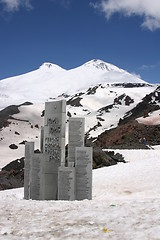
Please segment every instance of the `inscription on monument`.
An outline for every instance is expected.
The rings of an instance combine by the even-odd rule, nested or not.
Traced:
[[[76,150],[76,160],[75,164],[76,174],[76,200],[80,200],[87,199],[91,200],[92,198],[92,148],[90,147],[77,147]]]
[[[69,167],[59,167],[58,178],[58,199],[61,200],[75,200],[75,168]]]
[[[47,120],[47,124],[49,127],[49,134],[53,134],[60,133],[61,129],[60,122],[58,118],[53,118],[55,119],[48,118]]]
[[[45,148],[44,153],[50,155],[50,161],[53,160],[55,160],[55,162],[60,162],[61,150],[60,144],[59,143],[60,139],[57,137],[45,137]]]
[[[30,199],[30,193],[31,177],[31,162],[33,157],[34,151],[34,142],[26,142],[25,145],[25,153],[24,170],[24,199]]]
[[[53,199],[51,200],[56,200],[58,196],[58,167],[62,165],[60,164],[65,161],[64,151],[65,147],[65,141],[62,140],[65,139],[65,132],[66,110],[66,101],[62,100],[61,101],[51,102],[47,102],[45,105],[45,110],[44,123],[45,121],[44,130],[44,134],[43,153],[48,157],[45,157],[43,162],[42,165],[42,186],[43,184],[42,191],[42,198],[48,200]]]
[[[34,153],[34,142],[26,143],[25,148],[24,187],[24,199],[43,200],[75,200],[92,199],[92,148],[88,148],[84,147],[84,118],[69,118],[69,127],[68,158],[68,167],[65,166],[65,138],[66,116],[66,103],[65,99],[60,101],[52,102],[47,102],[45,106],[44,127],[41,127],[40,147],[41,153]]]
[[[43,155],[38,153],[37,153],[35,154],[34,154],[31,164],[31,177],[30,198],[34,200],[40,200],[40,184],[41,168],[41,162],[43,158]]]
[[[84,145],[84,118],[70,118],[69,121],[69,131],[68,148],[68,159],[69,163],[72,162],[76,163],[75,162],[75,148],[78,147],[83,147]]]

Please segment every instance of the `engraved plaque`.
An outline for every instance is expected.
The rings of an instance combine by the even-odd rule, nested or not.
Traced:
[[[75,164],[75,148],[78,147],[83,147],[84,145],[84,131],[85,133],[84,126],[84,118],[69,118],[69,132],[68,137],[69,135],[68,144],[68,165],[70,165],[70,162]]]
[[[25,153],[24,170],[24,199],[30,199],[30,192],[31,176],[30,174],[31,170],[31,162],[33,157],[34,151],[34,142],[26,142],[25,145]]]
[[[76,174],[76,200],[81,200],[86,199],[91,200],[92,198],[92,147],[77,147],[76,150],[76,160],[75,164]]]
[[[71,167],[59,167],[58,178],[58,200],[75,200],[75,168]]]
[[[57,200],[58,196],[58,173],[42,173],[41,177],[41,181],[40,198],[42,200]]]
[[[41,162],[43,159],[43,154],[39,153],[35,153],[37,154],[34,154],[31,162],[31,177],[30,194],[30,198],[33,200],[40,200],[40,185],[41,169]]]
[[[43,153],[50,155],[50,161],[56,162],[60,167],[61,163],[61,162],[65,162],[64,150],[65,148],[65,136],[66,108],[66,103],[65,99],[60,101],[52,102],[47,102],[45,105],[45,111],[44,124],[45,122],[44,129]]]

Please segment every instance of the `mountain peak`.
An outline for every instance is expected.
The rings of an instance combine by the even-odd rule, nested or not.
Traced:
[[[94,67],[98,69],[104,70],[107,71],[105,70],[110,71],[114,71],[112,70],[117,71],[121,71],[119,72],[125,71],[117,67],[112,64],[105,62],[102,60],[98,59],[94,59],[90,61],[89,61],[84,64],[84,66],[89,67]]]
[[[58,70],[64,70],[64,69],[57,65],[49,62],[44,62],[40,67],[40,69],[45,69]]]
[[[48,62],[43,63],[40,68],[34,71],[15,77],[6,79],[0,82],[0,108],[5,108],[3,107],[11,104],[9,103],[19,104],[26,101],[35,102],[43,102],[50,97],[54,98],[59,95],[63,93],[70,94],[101,84],[121,84],[131,83],[135,84],[139,83],[146,84],[146,82],[142,80],[137,76],[129,73],[111,64],[98,59],[94,59],[88,62],[87,62],[79,67],[70,70],[66,70],[55,64]]]

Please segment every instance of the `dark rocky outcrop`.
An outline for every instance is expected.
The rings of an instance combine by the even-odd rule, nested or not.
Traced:
[[[114,105],[122,105],[122,101],[124,101],[124,103],[127,107],[128,106],[132,103],[134,103],[134,100],[132,99],[127,95],[125,94],[123,94],[118,97],[114,99]]]
[[[4,109],[0,111],[0,130],[3,127],[7,127],[10,123],[9,119],[13,119],[12,115],[17,114],[19,113],[19,109],[17,109],[21,106],[26,105],[32,105],[32,103],[30,102],[25,102],[25,103],[18,105],[13,105],[9,106]]]
[[[79,102],[83,99],[82,98],[78,96],[78,97],[71,98],[71,99],[67,101],[67,105],[72,105],[70,106],[79,107],[83,105]]]
[[[118,162],[122,162],[125,163],[124,157],[121,154],[117,153],[116,155],[114,151],[105,151],[105,152],[103,151],[99,148],[95,148],[93,151],[93,169],[99,168],[101,167],[114,165],[118,163]]]
[[[0,172],[0,190],[10,189],[15,188],[23,187],[24,185],[24,158],[20,158],[22,159],[18,159],[10,163],[3,168],[2,169]]]
[[[116,83],[111,85],[117,87],[132,88],[136,88],[134,87],[139,88],[147,86],[152,86],[152,85],[144,83]]]
[[[0,172],[0,190],[4,190],[9,189],[23,187],[24,185],[24,157],[21,158],[16,160],[15,160],[11,162],[4,167],[2,169]],[[37,149],[33,152],[38,153],[40,153],[40,151],[41,150]]]
[[[127,122],[129,123],[121,124],[113,129],[108,130],[101,134],[94,143],[97,146],[104,148],[114,148],[121,149],[119,148],[128,149],[147,149],[149,144],[150,145],[159,145],[160,143],[160,134],[159,136],[160,130],[160,125],[154,126],[155,125],[149,126],[139,123],[135,120],[131,121]],[[142,141],[140,140],[144,138],[146,139],[146,144]]]
[[[26,140],[24,140],[18,144],[22,145],[20,144],[24,145],[26,145],[24,144],[28,141]]]
[[[20,133],[16,131],[15,132],[16,135],[20,135]]]
[[[91,95],[96,93],[96,89],[97,90],[99,86],[97,86],[93,87],[92,88],[90,87],[87,91],[87,95]]]
[[[149,148],[150,145],[159,145],[160,143],[160,125],[146,125],[138,123],[137,118],[142,117],[146,117],[152,112],[160,109],[160,87],[157,87],[157,89],[144,97],[141,102],[137,104],[138,105],[125,114],[124,118],[119,120],[118,126],[109,130],[107,130],[100,135],[98,137],[96,141],[94,141],[94,145],[99,147],[106,148],[120,148],[129,149],[133,148],[144,149]],[[107,110],[108,112],[108,106],[106,110],[104,107],[101,111]],[[141,139],[145,138],[146,140],[145,142],[141,140]]]
[[[10,146],[9,144],[9,148],[13,149],[13,150],[18,148],[19,147],[15,144],[11,144]]]

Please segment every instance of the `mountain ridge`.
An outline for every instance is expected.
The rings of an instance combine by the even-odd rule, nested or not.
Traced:
[[[51,97],[54,98],[63,93],[68,94],[73,94],[77,91],[85,90],[90,87],[98,84],[105,83],[111,84],[116,83],[142,83],[146,84],[148,83],[135,76],[111,64],[105,62],[101,60],[93,60],[89,61],[79,67],[68,70],[62,68],[55,64],[49,63],[48,62],[44,63],[36,70],[17,76],[1,80],[0,83],[0,109],[6,107],[14,102],[16,104],[20,104],[25,101],[38,102],[43,102],[47,100]]]
[[[65,70],[50,63],[44,63],[39,69],[24,75],[7,80],[0,81],[0,115],[1,131],[0,142],[1,146],[0,159],[0,167],[5,165],[11,161],[20,158],[24,156],[24,143],[27,141],[35,141],[35,149],[39,148],[40,127],[43,126],[43,122],[44,102],[65,99],[67,103],[66,122],[69,117],[85,117],[85,122],[86,139],[89,143],[106,148],[108,146],[107,142],[110,142],[110,147],[124,146],[128,148],[128,142],[124,141],[129,141],[131,147],[143,147],[137,144],[139,136],[148,134],[146,128],[142,126],[144,122],[152,122],[154,118],[146,119],[149,114],[155,113],[154,117],[158,125],[160,116],[158,111],[160,107],[160,89],[157,85],[148,83],[130,74],[123,70],[99,60],[92,60],[72,70]],[[157,134],[158,128],[153,126],[150,132],[150,137],[146,140],[151,144],[155,144],[159,143],[158,137],[155,138],[154,134]],[[142,124],[135,123],[138,117]],[[22,104],[30,101],[30,105]],[[140,132],[141,134],[134,133],[134,130]],[[16,109],[14,116],[12,114],[14,109]],[[127,137],[128,132],[132,133]],[[8,115],[4,117],[6,111]],[[9,148],[14,145],[14,149]],[[138,111],[138,115],[134,114]],[[114,137],[114,141],[110,141]]]

